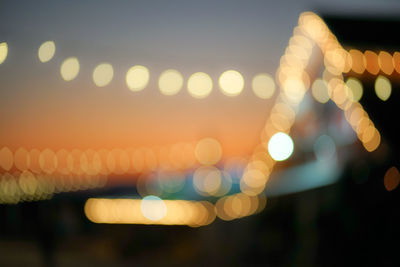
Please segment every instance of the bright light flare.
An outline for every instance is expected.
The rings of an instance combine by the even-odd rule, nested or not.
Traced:
[[[268,143],[268,151],[272,158],[277,161],[281,161],[285,160],[290,157],[293,152],[294,148],[294,144],[292,138],[287,134],[282,132],[278,132],[272,136]]]

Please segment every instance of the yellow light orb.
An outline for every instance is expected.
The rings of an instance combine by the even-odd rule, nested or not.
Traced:
[[[275,91],[275,84],[274,80],[270,75],[265,73],[262,73],[255,76],[252,81],[252,87],[254,94],[258,97],[262,99],[267,99],[272,97]]]
[[[30,195],[34,195],[36,191],[38,186],[38,182],[34,175],[30,172],[25,170],[20,174],[19,181],[19,185],[21,189],[25,194]]]
[[[222,153],[222,148],[219,142],[216,140],[212,138],[204,138],[198,142],[195,148],[195,156],[199,163],[205,165],[212,165],[217,163],[221,159]]]
[[[96,86],[101,87],[107,86],[111,81],[113,78],[114,73],[112,65],[108,63],[101,63],[94,69],[93,74],[93,80],[96,85]]]
[[[273,159],[277,161],[281,161],[285,160],[290,157],[293,152],[294,148],[294,144],[292,138],[288,135],[287,134],[282,132],[278,132],[271,137],[268,143],[268,151],[270,155]]]
[[[312,94],[315,99],[316,100],[321,103],[326,103],[328,102],[330,98],[329,96],[328,89],[327,85],[325,81],[321,79],[316,79],[313,84],[311,90],[312,88]]]
[[[363,87],[361,82],[356,78],[350,77],[346,82],[347,87],[351,90],[352,96],[351,100],[354,102],[358,102],[361,98],[363,94]]]
[[[223,93],[228,96],[235,96],[239,95],[242,91],[244,87],[244,80],[242,75],[238,72],[234,70],[228,70],[221,74],[220,78],[219,79],[219,85]]]
[[[392,89],[391,83],[389,79],[384,76],[380,75],[379,75],[375,82],[375,90],[376,94],[380,100],[385,101],[390,97]]]
[[[60,71],[62,78],[66,81],[71,81],[71,80],[75,79],[78,74],[80,69],[80,65],[78,59],[75,57],[70,57],[63,61],[63,62],[61,65]]]
[[[156,221],[160,220],[166,216],[167,212],[167,208],[165,202],[160,198],[156,196],[151,195],[143,198],[141,202],[141,210],[144,217],[152,221]]]
[[[167,95],[174,95],[178,93],[182,87],[183,85],[183,78],[180,72],[176,70],[172,69],[168,69],[161,74],[159,80],[159,89],[162,94]]]
[[[202,72],[198,72],[193,74],[189,77],[187,85],[188,91],[191,96],[195,98],[199,98],[199,99],[207,97],[211,92],[212,90],[213,84],[212,80],[208,74]]]
[[[136,66],[131,67],[128,71],[126,75],[126,81],[127,85],[130,90],[135,92],[143,90],[147,85],[149,81],[150,76],[149,71],[146,67],[140,65],[136,65]]]
[[[8,46],[6,42],[2,42],[1,44],[0,42],[0,64],[2,64],[5,60],[7,58],[8,52]]]
[[[46,41],[39,47],[38,54],[39,60],[43,63],[50,61],[53,57],[55,53],[56,49],[55,44],[53,41]]]

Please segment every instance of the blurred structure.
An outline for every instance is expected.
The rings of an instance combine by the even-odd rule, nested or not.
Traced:
[[[367,178],[377,175],[382,178],[371,180],[373,186],[380,184],[379,190],[369,185],[370,202],[379,201],[380,205],[373,207],[376,216],[391,210],[396,195],[388,195],[399,185],[397,125],[395,118],[399,94],[396,89],[400,75],[400,54],[396,38],[390,38],[400,22],[320,16],[312,12],[304,12],[300,16],[274,76],[266,73],[258,73],[251,78],[251,88],[255,97],[272,102],[266,120],[252,149],[237,149],[234,144],[216,137],[203,136],[197,140],[179,140],[171,145],[161,136],[154,146],[131,147],[130,140],[122,149],[120,141],[111,142],[103,147],[89,147],[99,141],[75,149],[54,141],[53,147],[43,147],[27,144],[22,147],[4,144],[0,151],[0,199],[5,220],[3,224],[17,232],[14,222],[25,224],[26,214],[35,214],[34,230],[22,227],[38,241],[49,265],[54,263],[55,245],[62,232],[73,231],[92,234],[98,238],[104,234],[115,240],[96,245],[95,237],[90,242],[94,251],[88,253],[94,257],[103,251],[111,254],[103,256],[104,265],[110,264],[119,257],[113,254],[123,247],[122,257],[130,263],[129,251],[136,248],[129,237],[118,237],[132,230],[111,224],[138,224],[142,227],[162,227],[149,225],[169,225],[168,231],[182,231],[175,227],[191,226],[182,235],[188,246],[196,244],[190,234],[202,227],[214,232],[205,236],[198,248],[183,248],[187,245],[177,245],[176,254],[166,258],[177,259],[184,265],[204,255],[225,257],[203,247],[210,243],[223,244],[217,238],[227,238],[220,220],[234,224],[232,231],[239,236],[261,232],[266,239],[271,238],[271,244],[255,237],[256,242],[246,241],[242,249],[227,246],[226,255],[233,256],[235,250],[241,251],[240,263],[261,263],[264,249],[274,265],[293,263],[299,265],[335,265],[345,259],[331,259],[342,250],[336,242],[331,252],[327,244],[331,241],[346,243],[346,233],[359,233],[345,247],[361,244],[365,228],[357,229],[358,221],[365,218],[363,198],[355,199],[363,205],[341,209],[363,193],[347,185],[352,178],[356,184],[368,184]],[[162,97],[175,97],[184,87],[193,99],[206,101],[218,87],[225,98],[240,98],[248,79],[238,70],[229,69],[222,72],[216,80],[205,72],[193,72],[186,81],[180,70],[167,68],[160,73],[156,84]],[[126,71],[124,83],[130,92],[135,93],[148,89],[153,73],[144,65],[133,65]],[[110,63],[104,62],[95,66],[90,78],[96,87],[107,87],[118,76],[117,68]],[[59,74],[65,82],[72,82],[80,74],[82,62],[75,56],[64,58],[59,67]],[[50,62],[57,53],[58,42],[49,40],[38,46],[37,57],[41,63]],[[292,241],[296,244],[290,249],[293,254],[287,262],[273,259],[273,254],[285,257],[288,253],[273,250],[274,241],[287,244]],[[345,252],[346,257],[352,256],[350,262],[382,263],[382,258],[371,261],[362,249],[353,253]],[[279,230],[259,230],[263,225],[254,218],[267,215],[280,218],[266,224],[274,225]],[[8,53],[12,49],[6,41],[0,44],[0,64],[7,64]],[[296,230],[286,233],[280,222],[296,224]],[[351,215],[347,226],[340,217],[355,211],[361,216]],[[126,243],[117,248],[109,248],[116,239]],[[385,251],[381,248],[378,254],[392,252],[394,248],[388,244]],[[213,264],[234,263],[233,258],[227,261],[217,260]],[[396,213],[388,226],[400,221]],[[373,236],[365,246],[382,239]],[[142,255],[136,260],[144,264],[147,257]],[[139,230],[131,235],[139,235],[145,228],[130,228]],[[120,232],[114,236],[111,227],[116,227]],[[380,36],[371,36],[370,31],[381,32]],[[173,234],[168,233],[164,240],[174,239]],[[388,256],[388,264],[399,261]],[[179,133],[179,124],[170,124]],[[343,228],[335,238],[336,227]],[[157,234],[164,228],[151,228]],[[83,132],[91,127],[81,124]],[[279,209],[294,211],[287,215]],[[342,194],[344,198],[335,198],[335,194]],[[385,46],[385,40],[395,41]],[[152,252],[154,243],[147,245]],[[156,258],[151,263],[160,265]],[[384,238],[393,238],[390,232]],[[56,212],[61,219],[54,219]],[[318,249],[318,242],[325,245]],[[235,233],[246,228],[244,233]],[[394,230],[396,237],[400,231]]]

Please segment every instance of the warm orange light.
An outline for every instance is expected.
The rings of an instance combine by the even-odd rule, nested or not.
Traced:
[[[21,171],[23,171],[28,170],[30,161],[29,155],[28,151],[24,148],[20,148],[16,150],[14,154],[14,163],[17,169]]]
[[[366,60],[364,54],[358,50],[354,49],[350,49],[349,53],[352,59],[352,70],[356,73],[361,74],[365,71],[366,65]]]
[[[393,55],[393,63],[394,67],[398,74],[399,73],[400,75],[400,52],[395,52]]]
[[[388,75],[390,75],[392,74],[394,70],[393,59],[391,55],[387,52],[386,51],[382,51],[379,53],[378,60],[379,66],[382,72],[383,72]]]
[[[368,50],[364,52],[364,54],[366,61],[366,68],[368,72],[374,75],[376,75],[378,74],[380,69],[379,66],[378,61],[378,57],[376,53],[372,51]]]
[[[400,182],[400,175],[399,171],[396,167],[392,166],[394,167],[389,168],[385,174],[384,177],[384,185],[387,191],[391,191],[395,189],[396,189]]]
[[[200,164],[207,165],[212,165],[217,163],[220,161],[222,154],[222,148],[219,142],[216,140],[212,138],[204,138],[197,143],[195,150],[195,154],[196,158]]]

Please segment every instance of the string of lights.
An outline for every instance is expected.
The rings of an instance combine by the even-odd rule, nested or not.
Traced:
[[[145,174],[137,183],[138,191],[144,199],[89,199],[85,206],[85,214],[92,221],[98,223],[179,224],[194,226],[208,225],[217,217],[226,220],[241,218],[261,211],[266,206],[265,188],[276,163],[288,159],[294,151],[294,143],[289,134],[295,121],[299,106],[310,87],[313,98],[322,104],[332,100],[344,113],[346,118],[367,151],[372,152],[380,146],[381,135],[359,101],[363,93],[362,85],[357,78],[351,77],[344,81],[343,74],[354,72],[361,75],[366,71],[373,75],[378,75],[375,85],[376,95],[384,101],[390,97],[391,87],[389,79],[383,75],[393,75],[395,71],[400,74],[400,53],[396,52],[392,55],[384,51],[377,53],[368,50],[363,53],[355,49],[345,50],[320,17],[310,11],[300,14],[298,26],[294,30],[276,73],[275,79],[279,89],[270,113],[260,136],[261,140],[245,164],[240,181],[240,193],[228,195],[233,182],[228,172],[217,167],[222,155],[221,145],[214,138],[205,138],[194,144],[181,143],[155,153],[152,149],[127,149],[74,151],[60,150],[55,152],[50,149],[28,151],[22,147],[14,152],[5,147],[0,150],[0,167],[5,171],[0,182],[6,184],[0,196],[0,201],[6,203],[47,198],[56,193],[104,186],[108,175]],[[156,171],[165,172],[178,170],[182,176],[193,169],[193,186],[198,195],[218,197],[215,204],[205,201],[163,200],[157,197],[146,199],[151,193],[145,181],[150,174]],[[187,79],[187,91],[193,98],[206,98],[213,90],[213,82],[209,75],[203,72],[195,72]],[[223,94],[231,97],[238,96],[244,88],[244,78],[238,71],[228,70],[219,75],[218,84]],[[158,86],[161,93],[168,96],[176,95],[184,86],[184,78],[178,70],[169,69],[162,72],[158,80]],[[126,72],[126,85],[132,92],[139,92],[147,87],[150,79],[150,72],[145,66],[135,65]],[[265,72],[252,77],[253,94],[262,99],[269,99],[275,94],[275,80]],[[105,87],[112,81],[114,74],[113,66],[109,63],[101,63],[93,70],[92,79],[96,86]],[[64,60],[60,68],[61,77],[66,81],[73,81],[79,73],[81,63],[75,56]],[[316,45],[323,53],[324,70],[321,78],[314,79],[308,67]],[[38,59],[45,64],[55,56],[56,47],[54,41],[47,41],[41,45],[38,51]],[[8,46],[4,41],[0,46],[0,65],[7,58]],[[86,182],[75,183],[76,177],[89,177]],[[56,176],[61,176],[60,181],[68,180],[73,182],[57,182]],[[147,214],[150,210],[157,210],[155,214]],[[178,190],[184,188],[178,184]]]

